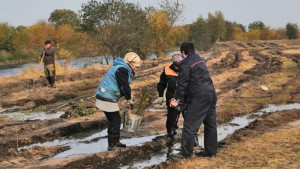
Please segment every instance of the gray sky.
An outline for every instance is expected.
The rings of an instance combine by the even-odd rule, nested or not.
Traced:
[[[185,6],[183,14],[183,19],[177,24],[185,24],[194,22],[201,15],[206,19],[208,12],[214,13],[215,11],[220,10],[224,15],[226,20],[235,21],[242,24],[247,27],[249,23],[256,21],[262,21],[266,26],[270,26],[272,28],[284,27],[288,23],[296,23],[300,28],[300,0],[177,0]],[[1,3],[0,8],[0,22],[6,22],[10,25],[15,26],[21,25],[28,26],[33,24],[40,20],[47,20],[49,17],[51,12],[57,9],[70,9],[76,12],[81,9],[81,4],[90,1],[88,0],[0,0]],[[128,2],[140,3],[143,8],[150,5],[158,7],[158,3],[163,0],[124,0]]]

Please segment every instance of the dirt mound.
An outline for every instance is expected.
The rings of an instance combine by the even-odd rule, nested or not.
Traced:
[[[211,70],[218,72],[216,73],[220,73],[224,71],[225,71],[225,69],[233,68],[237,68],[239,65],[239,64],[242,60],[242,56],[241,52],[237,51],[233,51],[235,52],[229,52],[225,58],[222,58],[220,62],[216,63],[215,62],[212,66],[213,69]]]
[[[282,63],[278,58],[270,56],[271,55],[265,55],[256,50],[251,50],[253,51],[249,51],[249,54],[255,58],[259,63],[256,65],[251,69],[245,71],[244,73],[253,77],[258,76],[260,76],[264,74],[276,72],[281,70]]]
[[[299,70],[300,68],[300,54],[284,54],[285,56],[291,59],[296,63],[297,63]]]

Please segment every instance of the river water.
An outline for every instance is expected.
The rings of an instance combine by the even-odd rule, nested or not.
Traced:
[[[5,65],[0,66],[0,77],[9,76],[14,76],[18,75],[23,71],[30,68],[37,68],[42,70],[44,68],[37,62],[31,62],[33,63],[29,63],[14,65],[5,66]],[[106,65],[107,63],[104,57],[105,56],[96,56],[94,57],[86,57],[70,59],[68,62],[68,67],[73,68],[79,69],[81,68],[88,67],[95,64],[97,65],[101,65],[105,64]],[[149,60],[155,59],[158,57],[153,53],[149,53],[146,58]],[[178,53],[180,51],[170,51],[166,52],[166,56],[173,55],[174,53]],[[111,57],[109,57],[108,64],[112,64],[113,60],[113,58]],[[56,60],[61,66],[64,60],[60,59],[61,60]]]
[[[23,71],[30,68],[37,68],[42,70],[44,68],[37,62],[31,62],[33,63],[28,63],[16,65],[8,66],[0,66],[0,77],[7,76],[15,76],[22,72]],[[68,61],[68,65],[70,68],[74,68],[78,69],[91,66],[93,64],[99,65],[103,64],[107,64],[107,63],[103,56],[96,56],[94,57],[89,57],[75,58]],[[61,66],[64,60],[56,60]],[[113,61],[112,58],[109,59],[109,63],[110,65]]]

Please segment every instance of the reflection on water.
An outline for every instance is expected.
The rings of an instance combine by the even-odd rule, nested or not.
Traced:
[[[42,143],[38,143],[18,148],[18,150],[27,149],[31,148],[35,146],[56,146],[61,145],[70,147],[70,149],[60,153],[54,156],[52,159],[62,158],[67,157],[84,154],[95,153],[107,151],[108,144],[107,139],[107,129],[99,131],[93,131],[78,133],[66,138],[58,139],[51,141]],[[153,136],[138,137],[122,139],[120,141],[128,146],[139,146],[147,142],[151,141],[156,137],[162,135],[151,135]]]
[[[44,112],[30,112],[32,113],[16,112],[6,113],[4,112],[8,110],[6,108],[5,111],[0,112],[0,114],[6,118],[13,120],[25,120],[23,121],[30,120],[47,120],[56,119],[58,118],[66,112],[59,111],[59,112],[49,114]]]

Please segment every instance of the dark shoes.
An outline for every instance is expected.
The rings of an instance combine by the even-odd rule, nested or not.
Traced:
[[[167,127],[167,137],[173,139],[175,138],[173,137],[177,134],[176,129],[171,128],[173,129],[168,129]]]
[[[216,157],[215,153],[214,155],[212,154],[208,154],[203,151],[198,151],[200,152],[195,152],[195,155],[198,157],[206,157],[211,158]]]
[[[120,148],[125,148],[126,146],[127,145],[120,142],[118,142],[116,146]]]
[[[110,151],[115,150],[119,148],[125,148],[126,146],[126,144],[122,144],[120,141],[120,134],[108,134],[108,150]]]
[[[180,151],[179,153],[175,154],[170,154],[170,158],[184,159],[188,159],[191,157],[186,155],[185,155]]]
[[[52,88],[56,88],[55,81],[55,77],[49,76],[50,77],[46,77],[46,78],[48,82],[48,86]]]
[[[126,144],[118,143],[116,144],[118,145],[112,146],[108,146],[108,151],[111,151],[116,150],[120,148],[125,148],[126,146]]]
[[[194,146],[193,149],[193,151],[203,151],[204,149],[202,147],[198,146]],[[178,151],[181,151],[182,149],[182,147],[179,147],[174,150]]]

